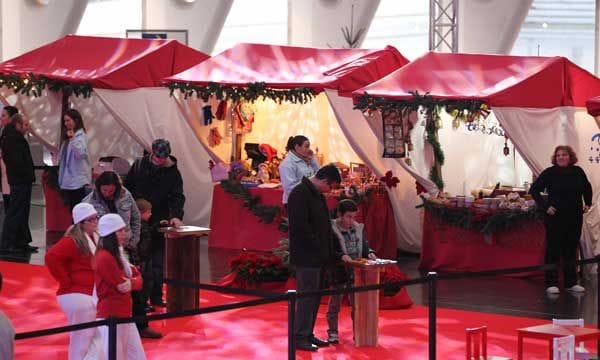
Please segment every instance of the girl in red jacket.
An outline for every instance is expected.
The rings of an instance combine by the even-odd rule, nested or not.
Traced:
[[[83,323],[95,320],[97,299],[94,283],[93,259],[98,241],[97,227],[98,223],[97,212],[91,204],[81,203],[75,206],[72,211],[74,225],[69,228],[61,239],[46,253],[45,262],[51,274],[58,282],[57,298],[59,305],[67,317],[69,324]],[[102,344],[97,329],[91,328],[70,332],[70,339],[68,356],[69,360],[92,359],[98,359],[102,353]]]
[[[125,255],[123,247],[129,237],[128,227],[118,214],[110,213],[101,217],[99,221],[100,245],[95,257],[96,261],[95,278],[98,295],[97,318],[104,319],[110,316],[117,317],[130,317],[132,313],[132,301],[130,293],[133,290],[140,290],[142,286],[142,279],[138,270],[130,264]],[[146,359],[138,331],[134,323],[126,323],[117,325],[117,360],[142,360]],[[101,326],[100,330],[106,355],[108,352],[108,326]]]

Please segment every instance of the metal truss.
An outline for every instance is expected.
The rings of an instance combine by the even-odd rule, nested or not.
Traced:
[[[433,51],[452,52],[458,52],[458,5],[459,0],[430,0],[430,10],[429,49]]]

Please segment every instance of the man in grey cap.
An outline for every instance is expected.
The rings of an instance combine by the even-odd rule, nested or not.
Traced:
[[[132,193],[135,199],[143,198],[152,204],[152,213],[149,223],[153,225],[166,220],[170,226],[178,227],[183,225],[182,221],[184,212],[185,197],[183,193],[183,183],[181,175],[177,167],[177,159],[171,155],[171,149],[169,141],[162,139],[155,139],[152,144],[152,152],[136,160],[130,169],[123,185]],[[164,259],[165,249],[164,236],[154,227],[150,249],[151,257],[153,281],[150,299],[152,305],[161,307],[166,305],[162,297],[162,288],[164,273]],[[138,328],[144,328],[143,324],[138,324]]]

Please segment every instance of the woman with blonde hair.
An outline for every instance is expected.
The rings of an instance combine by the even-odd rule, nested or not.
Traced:
[[[564,289],[573,292],[582,292],[586,289],[577,283],[576,259],[577,249],[581,235],[583,220],[583,213],[587,212],[592,204],[592,188],[582,168],[576,165],[577,157],[571,146],[561,145],[555,148],[551,161],[553,165],[542,172],[532,185],[530,192],[534,198],[538,207],[545,212],[546,247],[545,258],[545,264],[554,264],[563,259]],[[555,269],[546,271],[545,281],[547,294],[556,294],[560,292],[558,281],[558,271]],[[544,198],[541,194],[545,190],[548,198]]]
[[[58,282],[57,298],[59,305],[67,317],[69,324],[74,324],[95,321],[97,298],[94,283],[94,277],[93,262],[99,237],[97,233],[98,219],[97,213],[92,205],[85,203],[79,203],[73,209],[72,213],[74,225],[69,228],[61,239],[46,253],[45,262],[51,274]],[[68,356],[69,360],[92,359],[102,358],[102,345],[96,328],[90,328],[71,332]]]

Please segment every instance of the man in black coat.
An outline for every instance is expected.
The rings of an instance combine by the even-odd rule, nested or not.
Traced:
[[[332,189],[338,187],[341,181],[339,170],[332,163],[319,169],[315,175],[310,178],[304,177],[301,181],[291,192],[287,202],[289,221],[290,255],[290,263],[295,266],[295,270],[298,292],[314,291],[321,289],[323,270],[335,264],[334,239],[329,212],[325,198],[322,194],[328,192]],[[315,337],[313,331],[320,301],[320,297],[308,297],[298,299],[296,311],[294,332],[297,349],[315,351],[321,346],[328,346],[328,342]]]
[[[32,189],[32,184],[35,180],[34,167],[29,145],[25,137],[29,130],[29,121],[20,114],[16,114],[11,117],[11,121],[5,128],[0,139],[0,146],[6,167],[8,182],[11,188],[10,205],[4,220],[1,244],[0,248],[5,252],[18,253],[38,250],[29,244],[32,240],[29,225],[29,218]]]
[[[183,225],[182,220],[184,212],[185,197],[183,193],[183,181],[177,166],[177,159],[171,155],[170,143],[164,139],[155,139],[152,144],[152,153],[136,160],[132,166],[125,180],[124,185],[136,199],[143,198],[152,203],[152,215],[148,223],[155,224],[163,220],[169,221],[170,226],[178,227]],[[164,276],[164,258],[165,250],[164,235],[155,230],[152,232],[151,259],[154,279],[150,299],[152,304],[156,306],[166,306],[162,297],[162,280]]]

